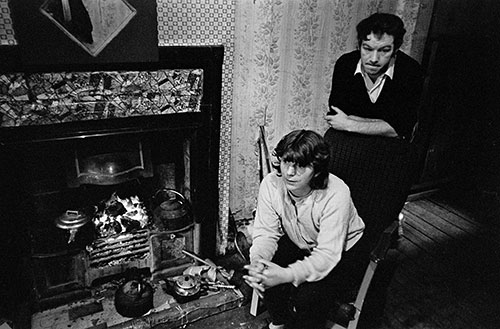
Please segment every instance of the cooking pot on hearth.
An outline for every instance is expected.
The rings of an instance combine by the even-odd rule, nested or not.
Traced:
[[[153,308],[153,302],[154,290],[150,284],[142,280],[133,279],[122,284],[115,293],[115,300],[114,300],[116,311],[121,315],[125,317],[138,317],[146,313]]]
[[[156,224],[168,230],[179,230],[188,227],[193,221],[189,203],[181,193],[173,189],[164,188],[157,191],[153,197],[152,203],[153,205],[153,215]]]

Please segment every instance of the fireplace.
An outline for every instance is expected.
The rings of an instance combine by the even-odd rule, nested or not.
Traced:
[[[2,246],[4,257],[17,265],[9,272],[21,274],[14,278],[10,275],[1,281],[12,283],[12,291],[2,292],[2,299],[16,300],[20,290],[25,289],[35,309],[47,309],[87,296],[92,287],[132,270],[144,272],[156,279],[180,273],[194,261],[181,251],[187,250],[203,257],[213,257],[216,249],[216,226],[218,218],[218,157],[219,143],[222,47],[161,47],[158,63],[83,65],[36,67],[12,66],[6,74],[8,82],[3,85],[3,125],[0,130],[1,173],[6,182],[0,216],[14,244]],[[58,74],[73,78],[78,73],[102,92],[99,96],[116,103],[118,97],[125,97],[134,108],[123,109],[101,100],[91,106],[96,112],[68,112],[68,108],[82,109],[82,104],[60,106],[62,101],[37,98],[47,81],[51,81],[51,91],[56,83],[52,79]],[[187,98],[169,101],[169,97],[131,88],[123,95],[113,95],[109,92],[116,81],[123,82],[126,75],[142,76],[154,73],[155,82],[177,78],[187,70],[186,79],[201,89],[197,105],[194,91],[185,102],[189,108],[175,107]],[[18,79],[27,81],[25,94],[14,94],[7,88],[14,83],[24,86]],[[99,79],[101,71],[108,79]],[[124,83],[115,90],[124,91]],[[31,107],[25,104],[31,101],[36,104]],[[40,110],[39,105],[51,103]],[[25,106],[18,110],[18,102]],[[170,86],[177,90],[182,86]]]

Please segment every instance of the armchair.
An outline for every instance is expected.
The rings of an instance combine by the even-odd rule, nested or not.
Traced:
[[[384,258],[390,246],[394,236],[398,231],[399,223],[402,219],[400,214],[408,195],[414,176],[417,164],[416,157],[416,150],[413,144],[398,139],[384,137],[363,135],[339,131],[329,128],[323,137],[329,146],[331,159],[329,171],[344,180],[351,190],[351,196],[360,216],[364,221],[366,226],[364,236],[362,240],[365,245],[367,266],[354,302],[347,305],[341,304],[339,314],[343,315],[331,328],[340,328],[345,327],[352,329],[357,327],[365,299],[377,267]]]

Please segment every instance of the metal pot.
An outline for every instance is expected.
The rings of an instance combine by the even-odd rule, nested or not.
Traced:
[[[66,212],[64,213],[55,220],[55,225],[60,228],[69,230],[73,229],[77,229],[81,227],[90,221],[89,216],[82,212],[77,210],[66,210]]]
[[[124,317],[137,317],[141,316],[153,308],[153,300],[154,290],[150,284],[139,280],[129,280],[119,287],[115,294],[115,307],[117,312]]]
[[[188,202],[182,194],[172,189],[163,188],[157,191],[153,197],[153,215],[156,223],[168,230],[177,230],[182,229],[192,224],[192,220],[190,208]]]

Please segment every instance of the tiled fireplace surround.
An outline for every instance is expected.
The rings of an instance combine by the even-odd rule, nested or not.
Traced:
[[[16,67],[12,72],[2,72],[0,84],[2,88],[0,95],[1,106],[0,151],[6,161],[2,161],[3,171],[13,171],[21,195],[9,199],[23,200],[22,204],[2,204],[4,214],[21,214],[22,218],[1,218],[17,231],[11,233],[15,236],[27,236],[25,250],[19,251],[19,258],[27,255],[28,265],[32,270],[35,304],[41,308],[59,304],[84,292],[91,280],[99,277],[99,270],[94,270],[91,275],[83,272],[78,257],[84,254],[89,241],[84,229],[76,234],[75,241],[68,245],[68,232],[54,226],[54,220],[68,209],[90,206],[109,197],[114,192],[137,194],[148,209],[155,191],[163,187],[172,188],[182,192],[191,205],[194,224],[192,229],[180,233],[185,248],[206,257],[213,257],[216,249],[216,230],[218,214],[218,161],[223,47],[160,47],[158,63],[84,65],[76,64],[69,67]],[[97,155],[117,151],[140,152],[148,165],[136,179],[115,184],[100,185],[79,183],[75,178],[76,160],[83,154]],[[117,265],[110,273],[115,274],[125,269],[125,265]],[[147,255],[145,266],[151,266],[151,255]]]

